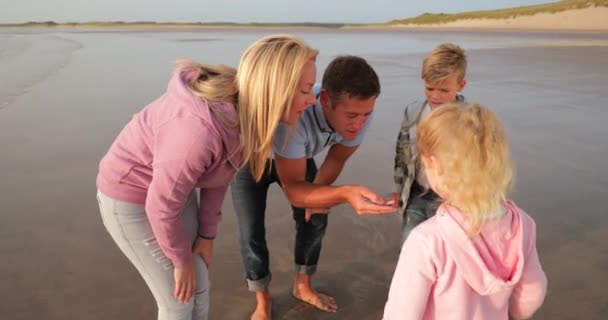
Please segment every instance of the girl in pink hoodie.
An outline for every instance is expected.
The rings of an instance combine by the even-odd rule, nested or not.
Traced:
[[[212,262],[213,242],[221,216],[222,203],[230,180],[247,159],[258,168],[265,168],[272,140],[279,122],[295,124],[305,108],[316,100],[312,90],[316,75],[315,59],[317,52],[298,38],[290,35],[272,35],[257,40],[246,51],[241,59],[238,70],[223,66],[208,66],[187,62],[177,67],[164,94],[137,113],[123,129],[101,161],[97,178],[98,200],[104,225],[114,241],[142,276],[157,302],[159,319],[207,319],[209,304],[208,268]]]
[[[487,108],[477,105],[452,104],[436,109],[419,126],[417,140],[417,147],[430,186],[444,201],[434,217],[414,229],[403,246],[384,311],[384,320],[411,319],[521,319],[530,318],[541,305],[546,294],[547,280],[540,264],[536,248],[536,226],[532,218],[505,197],[513,176],[508,143],[497,117]]]

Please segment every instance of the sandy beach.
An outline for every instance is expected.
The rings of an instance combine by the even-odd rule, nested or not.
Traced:
[[[0,186],[0,252],[5,259],[0,268],[4,280],[0,290],[0,316],[7,319],[153,319],[157,310],[153,299],[139,275],[110,239],[102,225],[95,197],[95,179],[99,160],[132,114],[162,93],[171,70],[170,61],[185,56],[201,60],[236,64],[245,44],[258,36],[257,31],[243,35],[213,31],[180,34],[173,31],[137,33],[105,32],[57,32],[52,29],[40,31],[0,31],[0,171],[3,177]],[[442,41],[466,41],[469,58],[468,86],[463,93],[471,100],[486,104],[498,111],[509,135],[518,172],[513,197],[536,221],[538,226],[538,250],[550,283],[546,302],[534,319],[604,319],[608,311],[608,298],[604,292],[608,284],[608,216],[605,201],[608,196],[608,115],[606,85],[608,81],[608,46],[600,46],[607,38],[592,36],[585,46],[558,45],[576,39],[546,36],[533,39],[524,34],[486,38],[471,34],[386,31],[386,36],[372,32],[337,31],[307,31],[300,35],[320,50],[319,71],[337,52],[361,54],[377,69],[383,86],[375,118],[366,140],[344,169],[338,183],[361,183],[383,194],[390,193],[394,142],[404,104],[423,95],[418,73],[423,54],[398,47],[393,43],[409,39],[425,49]],[[334,295],[340,307],[337,314],[325,314],[291,298],[293,226],[289,205],[276,185],[268,197],[267,236],[270,248],[275,319],[380,319],[399,250],[400,218],[395,215],[359,217],[346,205],[333,208],[315,282],[319,290]],[[211,319],[247,319],[254,306],[254,297],[246,289],[239,252],[236,220],[229,193],[224,203],[211,278],[212,284]],[[352,37],[351,46],[339,46],[334,39]]]

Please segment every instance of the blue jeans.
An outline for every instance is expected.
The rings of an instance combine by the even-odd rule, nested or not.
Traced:
[[[276,182],[280,184],[274,163],[270,161],[260,181],[256,183],[247,164],[236,175],[230,186],[233,203],[239,224],[240,240],[240,251],[244,267],[249,291],[262,291],[267,290],[271,279],[271,274],[269,268],[269,256],[265,233],[265,216],[267,193],[271,183]],[[327,214],[314,214],[309,222],[305,222],[305,209],[292,207],[296,228],[296,233],[294,251],[294,260],[296,272],[311,275],[315,273],[321,249],[321,244],[327,225]],[[317,174],[317,169],[314,159],[307,159],[306,181],[312,182]]]
[[[402,228],[402,244],[403,244],[413,229],[417,226],[431,217],[435,215],[441,198],[432,190],[425,190],[415,182],[414,183],[409,200],[404,213]]]

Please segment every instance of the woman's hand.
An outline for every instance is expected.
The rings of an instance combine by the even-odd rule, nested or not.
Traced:
[[[193,250],[193,254],[199,254],[203,259],[208,269],[211,267],[213,260],[213,240],[210,240],[199,237],[197,237]]]
[[[174,277],[175,285],[174,296],[180,303],[187,304],[192,297],[194,293],[196,285],[196,275],[193,261],[181,268],[174,268]]]
[[[175,268],[174,272],[175,288],[174,295],[179,302],[186,304],[192,297],[196,288],[196,274],[193,261],[187,265],[181,268]],[[209,240],[197,237],[193,250],[193,254],[199,254],[203,259],[208,268],[211,266],[213,253],[213,240]]]

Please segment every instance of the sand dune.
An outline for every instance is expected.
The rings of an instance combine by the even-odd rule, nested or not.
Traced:
[[[608,31],[608,8],[603,7],[590,8],[571,10],[555,13],[542,13],[530,16],[522,16],[506,19],[468,19],[455,21],[442,24],[435,24],[415,25],[411,24],[401,25],[395,27],[418,28],[444,28],[449,29],[453,28],[457,29],[461,28],[466,29],[471,28],[478,29],[502,29],[555,30],[574,30],[587,31],[591,30]]]

